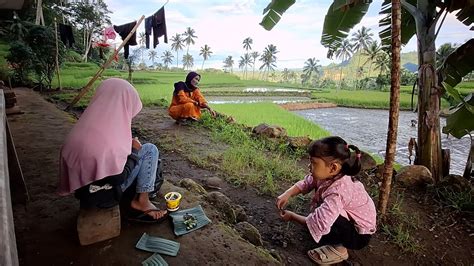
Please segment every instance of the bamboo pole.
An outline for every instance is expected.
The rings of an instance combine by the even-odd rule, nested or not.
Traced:
[[[58,45],[57,22],[55,17],[54,19],[55,30],[56,48],[56,53],[55,58],[56,64],[56,68],[58,80],[59,90],[63,89],[62,88],[61,83],[60,73],[59,64],[59,50]]]
[[[87,84],[71,102],[67,107],[65,110],[67,111],[71,109],[80,99],[82,97],[85,95],[95,81],[110,64],[114,58],[118,53],[125,45],[131,37],[143,20],[144,20],[145,16],[143,14],[141,17],[128,35],[123,41],[119,47],[100,68],[96,74],[94,76]]]

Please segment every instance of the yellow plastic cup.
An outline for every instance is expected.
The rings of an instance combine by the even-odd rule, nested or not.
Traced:
[[[179,205],[182,198],[182,196],[180,193],[176,192],[169,192],[163,197],[165,198],[168,211],[175,211],[179,209]]]

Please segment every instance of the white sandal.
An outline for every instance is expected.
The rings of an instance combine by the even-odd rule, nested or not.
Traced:
[[[330,245],[326,245],[308,251],[307,253],[310,258],[315,262],[320,265],[328,265],[338,263],[348,259],[349,255],[348,253],[342,254],[344,253],[339,252],[337,249]]]

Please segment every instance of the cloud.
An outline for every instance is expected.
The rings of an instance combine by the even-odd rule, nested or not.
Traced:
[[[229,55],[233,57],[237,64],[238,59],[245,53],[242,42],[246,38],[250,36],[253,40],[252,50],[260,52],[269,44],[275,44],[278,50],[277,59],[278,69],[302,67],[307,59],[314,57],[324,65],[333,62],[326,58],[327,49],[320,44],[325,15],[332,1],[299,0],[285,13],[280,21],[272,31],[266,31],[259,24],[263,18],[262,11],[271,0],[256,1],[252,0],[171,0],[165,7],[169,39],[177,33],[182,34],[188,26],[195,30],[198,37],[195,44],[188,49],[193,56],[196,64],[202,63],[199,53],[200,48],[206,44],[210,46],[213,53],[206,66],[222,67],[222,60]],[[150,15],[163,5],[166,0],[136,0],[132,1],[120,0],[105,0],[109,7],[115,13],[111,15],[113,23],[117,24],[129,22],[137,19],[142,15]],[[459,22],[451,13],[446,19],[437,40],[438,45],[448,41],[460,43],[469,38],[473,38],[473,32],[468,31],[466,26]],[[379,25],[381,0],[375,0],[360,24],[351,31],[349,36],[363,26],[370,28],[374,36],[378,40]],[[164,50],[170,50],[171,45],[162,43],[162,37],[157,50],[160,56]],[[414,37],[402,51],[411,51],[416,50],[416,42]],[[184,51],[179,51],[180,62]],[[143,32],[143,27],[139,27],[139,31]]]

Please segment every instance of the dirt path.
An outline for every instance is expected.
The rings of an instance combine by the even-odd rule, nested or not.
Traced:
[[[262,250],[250,244],[241,238],[226,225],[219,221],[217,212],[197,195],[183,191],[185,199],[182,207],[191,207],[201,202],[213,223],[198,231],[179,237],[173,236],[171,224],[167,222],[157,225],[136,225],[123,221],[121,235],[114,239],[83,247],[79,245],[75,228],[78,209],[78,203],[72,196],[60,197],[55,194],[58,168],[58,152],[63,141],[75,121],[66,113],[57,109],[55,105],[49,103],[36,93],[26,89],[16,89],[19,106],[25,114],[9,117],[9,121],[31,199],[27,205],[14,205],[15,228],[18,245],[20,264],[27,265],[137,265],[151,254],[133,248],[143,232],[180,242],[181,248],[177,257],[165,257],[166,261],[172,265],[251,265],[278,264],[275,260]],[[161,190],[180,190],[166,182]]]
[[[173,265],[265,265],[278,263],[267,252],[277,253],[284,265],[307,265],[311,264],[305,252],[315,246],[312,240],[302,227],[282,222],[278,217],[274,205],[274,197],[260,196],[254,188],[239,188],[227,183],[225,174],[219,171],[217,165],[199,163],[202,156],[216,156],[227,146],[212,139],[209,132],[192,127],[176,125],[168,116],[165,109],[157,107],[144,108],[134,121],[134,129],[144,141],[157,144],[164,162],[164,175],[167,180],[161,191],[179,190],[184,193],[184,207],[202,204],[213,223],[203,229],[178,238],[174,237],[171,226],[165,223],[159,225],[145,226],[122,222],[122,234],[115,239],[85,247],[79,246],[75,228],[78,203],[73,197],[60,197],[55,194],[58,152],[64,138],[75,120],[31,90],[17,90],[18,102],[25,114],[9,118],[25,177],[32,199],[28,206],[14,205],[15,222],[20,261],[24,265],[42,264],[55,265],[73,264],[78,265],[137,265],[150,254],[135,249],[134,245],[143,232],[181,242],[180,252],[177,258],[166,257],[167,262]],[[350,264],[375,265],[464,264],[470,265],[474,264],[472,233],[465,225],[470,222],[468,217],[455,223],[451,220],[436,220],[444,210],[438,210],[419,195],[404,198],[410,209],[404,210],[423,222],[416,231],[415,239],[423,243],[424,249],[416,254],[402,254],[399,248],[380,233],[376,234],[370,246],[364,250],[350,253]],[[247,221],[256,227],[262,236],[265,249],[257,248],[238,236],[233,229],[233,225],[225,222],[225,216],[196,193],[176,187],[183,178],[190,178],[203,185],[209,192],[216,191],[223,192],[234,204],[241,205],[247,215]]]

